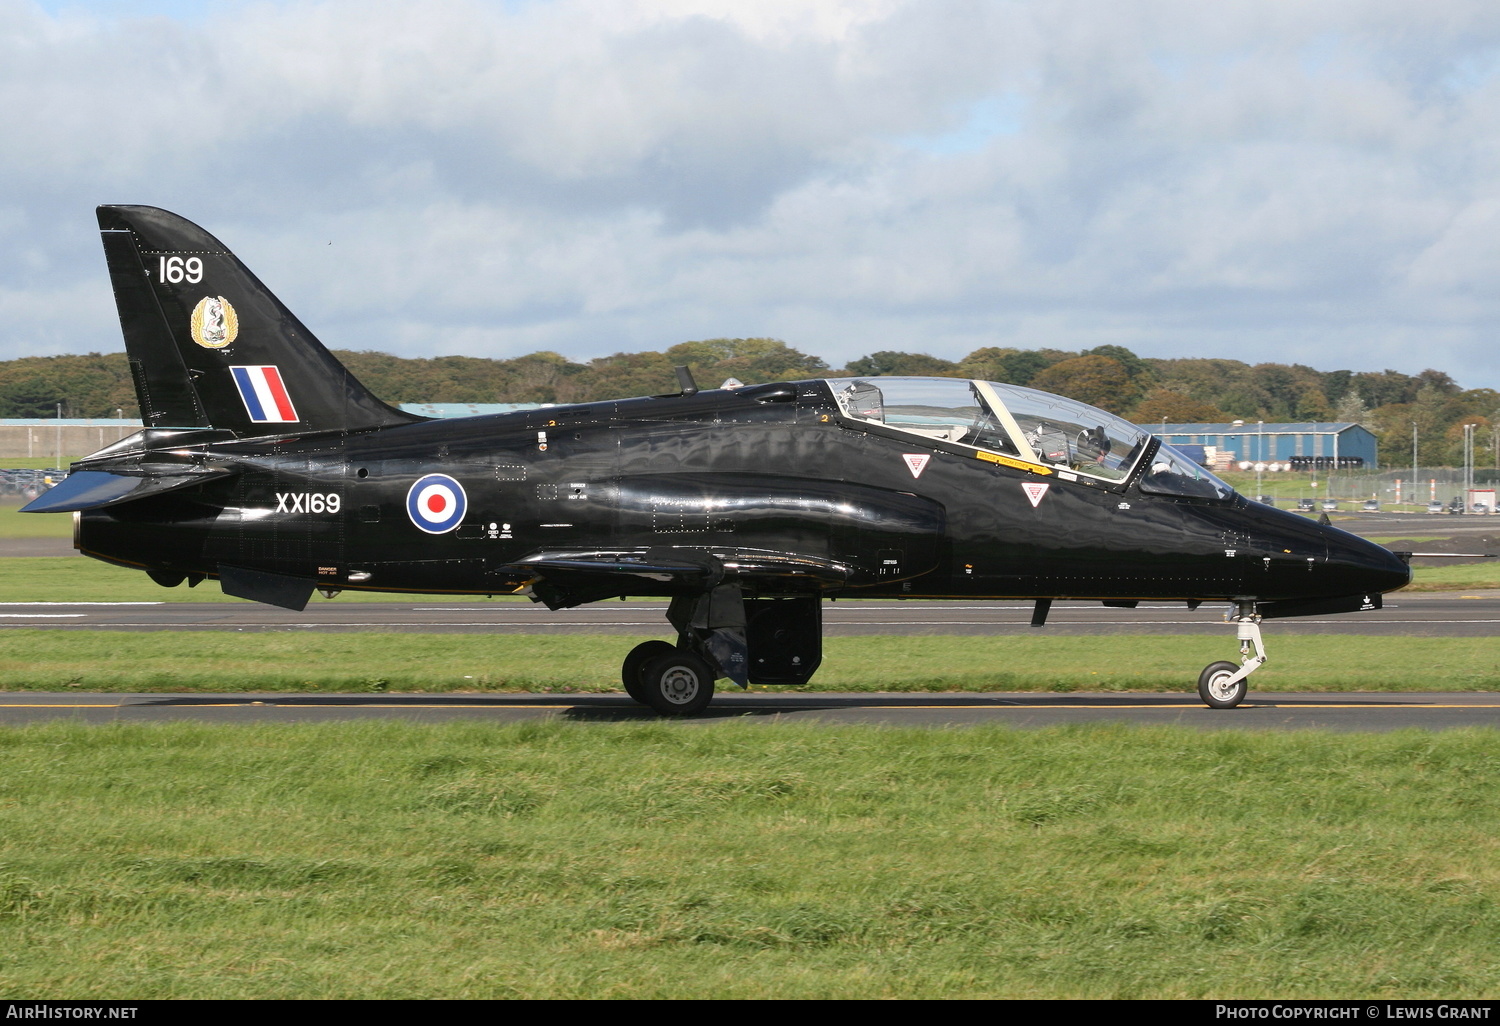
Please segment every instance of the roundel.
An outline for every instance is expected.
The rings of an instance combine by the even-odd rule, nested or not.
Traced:
[[[416,481],[409,490],[406,502],[409,517],[415,526],[427,533],[439,534],[448,532],[459,526],[467,507],[466,495],[461,485],[453,478],[440,474],[430,474]]]

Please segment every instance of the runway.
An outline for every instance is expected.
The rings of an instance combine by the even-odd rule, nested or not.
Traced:
[[[1087,723],[1183,726],[1201,730],[1327,730],[1361,732],[1416,728],[1435,730],[1500,726],[1500,695],[1452,694],[1254,694],[1237,710],[1209,710],[1189,694],[1011,694],[997,695],[741,693],[726,688],[703,715],[679,722],[700,724],[736,720],[769,724],[808,722],[830,724],[917,727],[968,727],[988,725],[1028,728]],[[497,724],[556,719],[580,723],[655,720],[655,715],[622,695],[437,695],[407,696],[280,694],[88,694],[0,693],[0,726],[63,719],[92,724],[180,721],[238,724],[397,719],[424,722],[483,721]]]
[[[590,633],[665,637],[672,633],[665,619],[666,603],[643,600],[598,603],[575,609],[554,611],[524,600],[435,603],[427,599],[408,602],[342,602],[317,599],[301,613],[248,602],[186,603],[0,603],[0,629],[256,631],[560,634]],[[1183,603],[1144,603],[1133,610],[1067,600],[1054,603],[1045,628],[1030,627],[1031,603],[1010,601],[855,601],[823,603],[825,636],[898,635],[1007,635],[1218,634],[1233,637],[1223,618],[1227,604],[1205,604],[1192,611]],[[1400,594],[1387,596],[1385,608],[1372,612],[1267,620],[1266,632],[1283,635],[1326,634],[1351,635],[1479,637],[1500,636],[1500,593]]]
[[[1500,696],[1468,694],[1256,694],[1237,710],[1209,711],[1191,694],[1014,694],[996,695],[745,693],[725,684],[699,723],[735,718],[764,723],[809,722],[941,727],[998,724],[1021,727],[1100,722],[1176,725],[1205,729],[1382,731],[1403,728],[1500,727]],[[544,634],[598,634],[668,638],[664,602],[634,599],[554,612],[524,600],[435,601],[424,597],[392,602],[351,601],[348,596],[330,601],[318,598],[301,613],[247,602],[0,603],[0,628],[70,631],[365,632]],[[588,722],[651,719],[655,716],[622,695],[329,695],[245,694],[193,695],[0,693],[0,725],[61,718],[97,723],[190,719],[224,723],[303,722],[391,717],[431,722],[479,719],[498,723],[542,719]],[[953,635],[1041,636],[1159,634],[1234,637],[1222,604],[1145,603],[1134,609],[1109,608],[1095,602],[1061,600],[1053,604],[1046,627],[1032,628],[1029,601],[844,601],[823,603],[824,634],[831,637]],[[1391,594],[1380,611],[1268,621],[1268,637],[1309,634],[1430,637],[1488,637],[1500,635],[1500,592]],[[1371,514],[1339,527],[1386,538],[1440,531],[1447,540],[1392,548],[1481,551],[1492,546],[1490,519]]]

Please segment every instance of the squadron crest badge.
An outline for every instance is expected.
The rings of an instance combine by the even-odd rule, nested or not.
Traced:
[[[236,312],[227,299],[221,297],[205,297],[198,302],[191,315],[191,335],[196,344],[207,349],[222,349],[232,344],[238,335],[238,321]]]

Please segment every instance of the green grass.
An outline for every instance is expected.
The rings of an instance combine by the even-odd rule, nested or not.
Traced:
[[[1486,731],[1378,735],[1197,733],[1168,728],[902,730],[758,723],[423,725],[392,722],[306,726],[48,725],[0,731],[0,999],[460,998],[1491,998],[1500,988],[1493,941],[1500,932],[1500,738]]]
[[[0,469],[25,469],[38,470],[59,469],[59,461],[52,455],[29,457],[0,457]],[[61,460],[61,469],[66,470],[71,463],[81,458],[84,454],[69,455],[64,453]]]
[[[52,601],[57,602],[107,601],[120,602],[218,602],[243,604],[245,600],[224,595],[217,581],[204,581],[192,589],[185,584],[170,588],[160,587],[142,571],[108,564],[88,557],[0,557],[0,602]],[[440,602],[526,602],[530,600],[511,596],[437,595],[392,594],[346,590],[337,597],[338,602],[420,602],[425,605]],[[325,601],[315,594],[312,602]]]
[[[194,589],[184,585],[169,589],[157,585],[141,571],[116,566],[81,556],[0,558],[0,602],[37,601],[79,601],[244,602],[224,595],[216,582],[204,582]],[[15,505],[0,507],[0,539],[72,539],[72,516],[56,514],[21,514]],[[344,591],[338,600],[361,602],[401,602],[419,598],[423,603],[451,601],[489,601],[485,596],[417,596],[368,592]],[[497,597],[494,601],[518,601],[509,597]]]
[[[1431,567],[1414,567],[1414,581],[1406,590],[1414,592],[1456,591],[1500,589],[1500,558],[1481,562],[1453,564]]]
[[[7,505],[0,505],[0,538],[72,538],[72,515],[52,514],[20,514],[20,505],[12,503]]]
[[[463,691],[599,692],[620,690],[619,666],[624,654],[644,637],[581,634],[557,635],[253,632],[135,632],[9,629],[0,656],[0,689],[166,692],[394,692],[437,693]],[[1212,636],[840,637],[825,639],[825,661],[807,690],[840,692],[1195,691],[1198,671],[1209,662],[1236,656],[1232,630]],[[1500,690],[1500,648],[1489,638],[1393,638],[1325,636],[1272,636],[1270,661],[1252,678],[1253,691]]]

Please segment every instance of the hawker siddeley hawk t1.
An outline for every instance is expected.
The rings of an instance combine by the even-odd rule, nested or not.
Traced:
[[[76,548],[106,562],[140,569],[165,587],[215,578],[229,595],[301,610],[315,590],[525,595],[554,609],[623,596],[666,597],[675,640],[642,643],[623,659],[622,682],[632,697],[665,715],[702,711],[720,677],[745,685],[804,685],[821,663],[821,601],[836,597],[1032,600],[1039,625],[1053,600],[1229,602],[1242,659],[1211,663],[1198,679],[1201,698],[1213,707],[1236,706],[1263,657],[1261,619],[1371,609],[1411,576],[1394,553],[1330,526],[1248,500],[1150,434],[1102,410],[1058,396],[998,382],[939,378],[841,377],[699,391],[680,368],[679,393],[432,421],[389,407],[365,389],[221,242],[178,215],[144,206],[100,206],[97,215],[145,430],[78,461],[67,480],[26,507],[29,512],[74,512]]]

